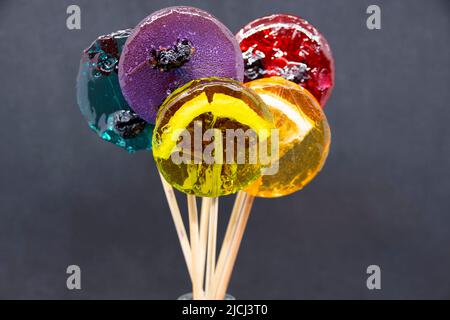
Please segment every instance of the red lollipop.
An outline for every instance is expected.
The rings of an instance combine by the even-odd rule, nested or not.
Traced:
[[[318,30],[305,20],[296,16],[281,14],[275,14],[254,20],[241,29],[236,36],[243,54],[245,65],[245,82],[265,77],[279,76],[299,84],[313,94],[323,108],[330,95],[334,84],[334,62],[328,42]]]

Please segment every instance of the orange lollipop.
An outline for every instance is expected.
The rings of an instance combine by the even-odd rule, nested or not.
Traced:
[[[276,167],[278,164],[278,170],[275,174],[262,176],[245,191],[251,195],[270,198],[284,196],[299,190],[312,180],[321,169],[327,157],[330,143],[330,131],[326,117],[317,101],[307,90],[292,82],[279,77],[272,77],[252,81],[244,84],[256,92],[269,108],[273,116],[275,126],[279,131],[279,152],[278,159],[274,159]]]

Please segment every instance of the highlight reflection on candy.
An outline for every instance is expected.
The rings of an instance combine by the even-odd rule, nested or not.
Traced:
[[[217,19],[205,11],[191,7],[180,6],[166,8],[151,14],[138,24],[125,44],[119,68],[119,78],[123,94],[133,110],[149,123],[154,123],[158,109],[166,97],[176,89],[194,79],[214,76],[232,78],[239,81],[243,81],[243,60],[239,46],[233,34]]]
[[[151,138],[153,125],[148,124],[130,109],[122,94],[119,84],[117,72],[117,68],[122,48],[131,31],[128,29],[101,36],[93,42],[91,46],[83,51],[77,79],[77,99],[79,107],[90,128],[96,132],[100,138],[115,144],[131,152],[151,149]]]
[[[259,95],[269,108],[273,116],[275,126],[279,131],[279,153],[278,172],[273,175],[263,175],[245,191],[252,195],[262,197],[277,197],[286,195],[299,190],[312,180],[322,167],[328,154],[330,142],[330,131],[326,117],[316,99],[305,89],[294,83],[279,77],[271,77],[252,81],[244,84]]]
[[[304,19],[295,16],[282,14],[275,14],[254,20],[241,29],[236,36],[240,44],[244,59],[245,67],[245,82],[265,77],[279,76],[299,84],[314,95],[323,108],[330,95],[334,84],[334,62],[329,45],[321,33]]]
[[[246,187],[260,176],[264,163],[258,158],[254,158],[253,148],[258,147],[259,141],[267,141],[270,131],[273,127],[272,117],[266,106],[258,96],[239,83],[230,79],[218,78],[194,80],[175,91],[167,98],[159,110],[153,137],[153,153],[158,169],[169,183],[182,192],[208,197],[215,197],[233,193]],[[237,145],[239,140],[232,135],[248,132],[256,134],[245,136],[242,141],[244,145]]]

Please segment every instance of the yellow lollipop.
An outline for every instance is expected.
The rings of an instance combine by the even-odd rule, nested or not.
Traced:
[[[245,191],[251,195],[261,197],[277,197],[284,196],[299,190],[309,183],[322,168],[328,154],[330,142],[330,129],[325,115],[316,99],[305,89],[294,83],[279,77],[271,77],[252,81],[244,84],[256,92],[269,108],[273,116],[275,126],[279,131],[279,143],[278,172],[271,175],[263,175]]]
[[[261,175],[261,169],[270,164],[270,156],[266,164],[254,157],[260,141],[267,141],[274,126],[270,111],[258,95],[234,80],[222,78],[206,78],[192,81],[172,93],[159,109],[153,136],[153,154],[159,171],[172,186],[185,193],[205,197],[216,197],[236,192],[247,187]]]

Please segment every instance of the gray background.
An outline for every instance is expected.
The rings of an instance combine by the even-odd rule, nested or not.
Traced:
[[[270,200],[258,199],[249,222],[229,291],[240,299],[397,298],[450,298],[450,192],[449,31],[450,1],[140,1],[136,0],[118,1],[0,1],[0,88],[1,114],[0,135],[0,298],[107,298],[172,299],[190,290],[187,273],[151,153],[129,154],[99,139],[88,129],[76,105],[75,80],[81,51],[98,35],[136,25],[144,16],[162,7],[179,4],[191,4],[213,13],[234,32],[254,18],[277,12],[297,14],[312,22],[329,40],[336,62],[336,86],[325,110],[332,129],[332,148],[325,168],[306,189],[291,196]],[[377,3],[382,7],[382,31],[370,31],[365,27],[367,5]],[[82,31],[68,31],[65,26],[67,5],[80,4],[82,12]],[[65,269],[71,263],[82,267],[82,291],[67,291]],[[366,266],[377,263],[382,269],[382,291],[369,291],[366,287]],[[221,227],[225,223],[233,197],[228,197],[221,202]]]

